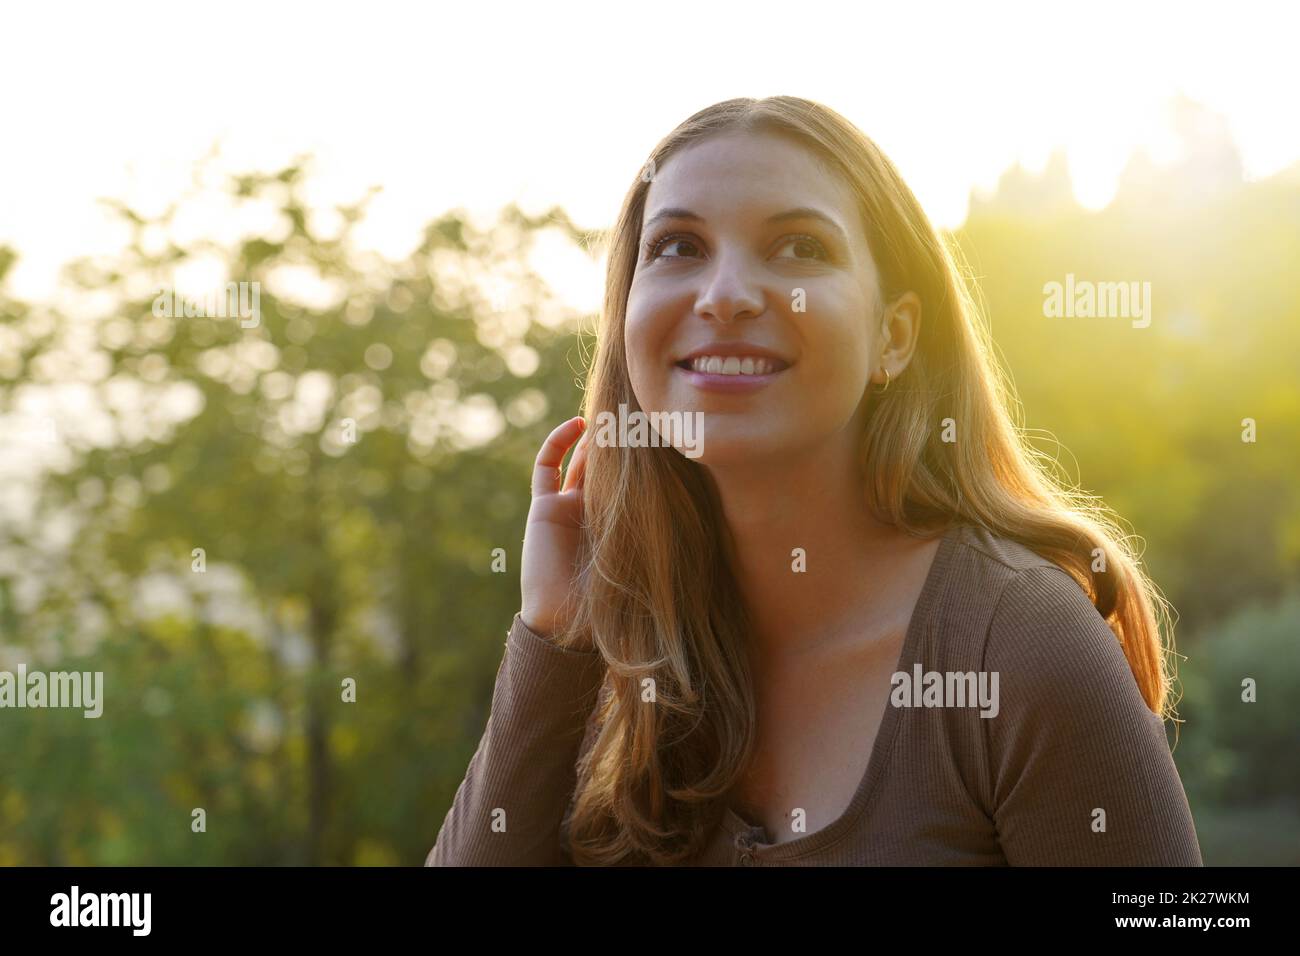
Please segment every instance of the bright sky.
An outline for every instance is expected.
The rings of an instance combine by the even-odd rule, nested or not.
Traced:
[[[356,199],[372,183],[385,187],[364,237],[369,246],[398,257],[413,247],[425,222],[454,205],[485,215],[515,198],[532,210],[560,203],[584,227],[609,227],[629,181],[660,137],[697,109],[730,96],[787,93],[823,101],[860,125],[893,158],[938,225],[959,225],[972,187],[990,188],[1011,163],[1040,169],[1055,146],[1066,149],[1081,202],[1104,206],[1130,153],[1140,145],[1161,159],[1170,139],[1161,126],[1169,98],[1182,93],[1225,116],[1250,176],[1265,176],[1300,160],[1295,100],[1300,84],[1294,14],[1283,4],[1237,2],[1226,8],[1190,3],[950,4],[742,0],[680,4],[595,2],[394,4],[373,0],[347,6],[227,1],[219,3],[108,4],[43,2],[7,9],[0,82],[7,104],[0,126],[0,237],[23,255],[10,280],[10,291],[33,300],[50,296],[59,265],[74,256],[110,249],[121,237],[106,228],[95,198],[118,195],[150,212],[190,187],[195,162],[220,140],[223,166],[271,167],[308,150],[318,158],[314,196],[322,202]],[[580,304],[595,306],[600,284],[588,277],[558,291]]]

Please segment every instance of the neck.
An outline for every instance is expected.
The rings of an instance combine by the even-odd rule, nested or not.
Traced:
[[[864,481],[857,463],[857,432],[845,431],[844,439],[768,462],[751,462],[709,469],[718,492],[734,549],[734,571],[750,617],[755,650],[776,653],[805,649],[823,638],[836,621],[846,620],[889,583],[882,577],[905,534],[873,516],[867,506]]]

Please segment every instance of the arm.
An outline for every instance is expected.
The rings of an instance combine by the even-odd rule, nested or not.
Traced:
[[[425,864],[429,866],[556,865],[567,863],[560,844],[560,824],[575,785],[578,751],[605,672],[600,652],[565,650],[529,629],[516,613],[497,677],[487,726]]]
[[[999,673],[1001,711],[983,722],[988,743],[994,819],[1007,862],[1017,865],[1203,866],[1191,813],[1164,732],[1163,721],[1146,706],[1116,636],[1067,572],[1053,566],[1022,569],[1006,588],[991,621],[985,651],[985,670]],[[1104,811],[1104,832],[1100,828],[1098,810]]]

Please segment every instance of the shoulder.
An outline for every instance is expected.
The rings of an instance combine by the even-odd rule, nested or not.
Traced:
[[[1075,578],[1061,567],[1019,542],[968,523],[959,527],[953,536],[945,604],[965,604],[969,609],[980,608],[990,636],[1000,636],[1005,643],[1025,634],[1047,630],[1057,633],[1072,626],[1082,626],[1087,630],[1095,630],[1098,624],[1109,633],[1109,628]]]
[[[1021,569],[1006,584],[999,595],[985,638],[985,660],[988,667],[998,667],[1008,672],[1026,692],[1032,689],[1060,692],[1097,691],[1126,683],[1138,692],[1119,639],[1076,580],[1060,567],[1050,564]]]
[[[999,599],[1020,576],[1035,569],[1055,569],[1064,575],[1056,565],[1036,553],[1025,545],[976,525],[959,524],[947,533],[937,561],[942,562],[942,584],[936,602],[957,619],[968,624],[986,624],[997,607]]]
[[[981,670],[997,676],[1003,719],[991,722],[987,730],[995,739],[1009,735],[1063,734],[1106,726],[1145,730],[1145,724],[1160,721],[1147,706],[1116,634],[1074,577],[1061,567],[1017,543],[982,532],[974,533],[976,557],[967,560],[980,566],[981,583],[988,588],[982,627]]]
[[[1122,698],[1114,702],[1129,708],[1142,700],[1117,637],[1080,585],[1069,572],[1020,543],[976,526],[964,525],[955,538],[945,604],[948,621],[962,623],[971,655],[979,655],[982,669],[998,673],[1004,696],[1026,706],[1088,695],[1092,700]]]
[[[1004,855],[1011,865],[1201,865],[1200,853],[1187,801],[1167,742],[1163,719],[1148,708],[1117,636],[1071,573],[1015,544],[980,533],[977,546],[962,549],[971,574],[997,586],[988,596],[989,615],[968,631],[969,645],[980,643],[980,675],[991,690],[991,706],[978,712],[980,755],[970,786],[986,800]]]
[[[955,536],[955,543],[968,561],[991,568],[997,567],[1009,572],[1014,572],[1036,567],[1056,568],[1057,566],[1025,545],[1011,538],[1001,535],[981,526],[967,523],[958,526]]]
[[[937,568],[920,608],[928,619],[925,653],[962,671],[980,666],[986,652],[987,637],[991,628],[1007,629],[1009,608],[1013,618],[1017,609],[1025,611],[1043,610],[1034,588],[1046,586],[1060,601],[1072,598],[1062,587],[1075,585],[1064,571],[1023,544],[975,525],[962,523],[949,530],[936,558]],[[1019,631],[1013,620],[1010,629]]]

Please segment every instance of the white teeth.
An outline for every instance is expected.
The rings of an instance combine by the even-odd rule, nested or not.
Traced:
[[[699,356],[691,361],[691,366],[694,371],[712,374],[739,375],[769,375],[775,368],[774,362],[765,358],[746,357],[742,360],[739,356]]]

